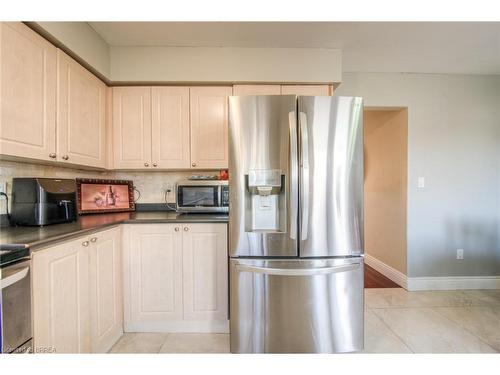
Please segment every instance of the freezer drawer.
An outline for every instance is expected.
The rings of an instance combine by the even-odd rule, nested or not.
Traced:
[[[232,259],[230,264],[231,282],[230,327],[231,333],[230,344],[232,353],[332,353],[357,351],[363,349],[363,257],[350,258],[307,260],[274,260]]]

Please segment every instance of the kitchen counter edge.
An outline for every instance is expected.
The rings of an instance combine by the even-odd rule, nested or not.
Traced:
[[[135,212],[131,213],[97,214],[78,217],[78,221],[70,223],[56,224],[43,227],[8,227],[0,228],[0,243],[3,245],[10,245],[17,244],[29,247],[32,252],[44,249],[49,246],[79,237],[115,227],[124,224],[198,223],[222,223],[227,224],[229,220],[228,215],[214,214],[178,214],[174,212]]]

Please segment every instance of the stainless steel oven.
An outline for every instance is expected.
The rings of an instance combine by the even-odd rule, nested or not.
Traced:
[[[31,303],[30,262],[29,258],[24,258],[1,266],[1,276],[0,280],[1,298],[0,318],[1,336],[0,348],[2,353],[29,353],[33,351],[32,342]]]
[[[229,188],[227,180],[183,180],[176,185],[176,209],[178,212],[219,213],[225,213],[229,212]]]

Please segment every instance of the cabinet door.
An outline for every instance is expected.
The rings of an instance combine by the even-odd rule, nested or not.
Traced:
[[[183,228],[183,281],[184,320],[224,320],[228,318],[228,283],[227,279],[228,273],[227,232],[227,224],[185,224]]]
[[[176,169],[188,169],[190,165],[189,103],[189,87],[152,87],[152,156],[153,168]]]
[[[190,92],[191,134],[191,164],[192,168],[209,169],[228,168],[228,97],[232,92],[232,87],[191,87]]]
[[[44,160],[55,160],[56,121],[56,48],[26,26],[19,22],[0,22],[0,154]]]
[[[182,320],[182,236],[179,225],[173,224],[149,224],[127,226],[125,272],[127,279],[124,296],[126,309],[125,320],[127,330],[134,331],[140,331],[165,321]]]
[[[90,325],[91,351],[95,353],[103,353],[107,352],[123,333],[123,323],[122,272],[121,249],[121,234],[120,227],[96,233],[90,236],[90,241],[92,245],[90,252]]]
[[[283,95],[291,95],[312,96],[327,96],[331,95],[331,90],[329,85],[283,85],[281,90]]]
[[[32,259],[33,271],[33,304],[34,346],[46,350],[54,349],[56,353],[85,353],[90,352],[89,313],[88,254],[89,243],[86,238],[76,240],[33,253]]]
[[[233,85],[233,95],[239,96],[250,95],[281,95],[281,85]]]
[[[119,169],[151,169],[151,87],[113,87],[113,117],[114,149],[114,168]]]
[[[73,164],[104,168],[106,164],[106,147],[105,136],[106,112],[106,85],[96,77],[60,50],[57,51],[57,160]]]

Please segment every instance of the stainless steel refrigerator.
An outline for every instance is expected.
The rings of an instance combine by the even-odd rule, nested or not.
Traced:
[[[363,104],[359,97],[301,97],[277,96],[234,96],[229,99],[230,114],[229,119],[230,146],[229,153],[230,203],[229,237],[230,265],[230,344],[232,353],[328,353],[357,351],[363,348]]]

